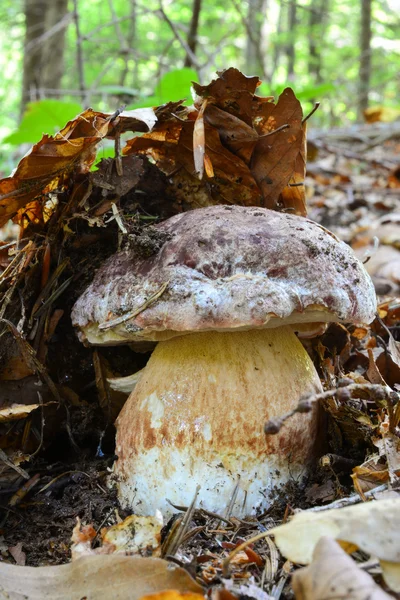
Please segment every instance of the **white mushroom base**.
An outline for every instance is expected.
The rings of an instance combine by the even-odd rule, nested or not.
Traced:
[[[228,333],[198,333],[172,339],[158,344],[118,419],[116,450],[118,459],[113,470],[121,503],[137,514],[153,514],[159,508],[166,517],[173,513],[173,509],[167,500],[178,506],[187,506],[194,498],[197,484],[201,486],[196,506],[223,514],[231,502],[234,491],[238,487],[236,499],[231,514],[241,517],[266,508],[278,485],[305,475],[314,455],[317,441],[318,413],[316,408],[309,414],[296,415],[288,421],[279,434],[266,437],[263,430],[264,422],[273,417],[281,416],[296,406],[301,395],[321,391],[319,378],[307,353],[289,327],[282,328]]]
[[[235,492],[236,498],[229,514],[239,517],[254,515],[258,511],[267,508],[282,485],[292,479],[299,482],[307,472],[307,466],[298,464],[290,466],[288,456],[281,460],[273,455],[261,464],[252,456],[229,457],[230,468],[226,468],[227,456],[221,462],[221,455],[206,463],[202,457],[193,457],[193,450],[168,448],[167,452],[162,448],[154,448],[141,454],[140,461],[132,460],[133,479],[123,479],[118,484],[119,497],[123,506],[130,508],[134,514],[151,515],[158,509],[167,517],[176,512],[171,505],[183,507],[190,505],[196,495],[196,484],[202,485],[196,501],[196,507],[219,513],[223,516],[231,501]],[[157,471],[157,478],[152,474]]]

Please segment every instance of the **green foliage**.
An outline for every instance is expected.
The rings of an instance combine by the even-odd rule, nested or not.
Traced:
[[[171,70],[162,77],[156,86],[154,94],[129,106],[130,109],[134,109],[151,106],[158,106],[171,101],[176,101],[186,99],[186,104],[191,102],[190,86],[193,81],[198,82],[197,72],[189,68]]]
[[[330,93],[335,91],[335,85],[332,83],[326,83],[315,86],[308,86],[296,91],[296,95],[300,101],[316,100],[319,101],[327,97]]]
[[[44,133],[52,135],[64,126],[67,122],[75,117],[81,110],[81,106],[76,103],[59,101],[59,100],[47,99],[29,103],[18,129],[3,139],[4,144],[18,145],[24,143],[34,143],[39,141]]]
[[[258,75],[264,82],[258,91],[262,95],[277,95],[289,84],[309,111],[311,101],[320,100],[322,105],[312,119],[312,126],[330,126],[350,124],[356,118],[360,51],[359,46],[362,0],[303,0],[297,3],[296,26],[288,31],[289,1],[275,0],[226,3],[222,0],[202,0],[195,53],[196,62],[192,69],[185,68],[186,49],[192,16],[193,0],[176,0],[163,3],[164,15],[160,10],[160,0],[76,0],[81,38],[78,42],[73,18],[67,26],[61,94],[53,90],[41,90],[35,97],[35,89],[30,92],[32,98],[45,95],[61,99],[32,102],[18,129],[25,52],[35,52],[35,46],[27,50],[25,46],[25,2],[21,0],[3,0],[0,5],[0,135],[4,143],[0,148],[0,171],[9,172],[27,148],[17,148],[17,144],[38,142],[44,132],[51,134],[62,127],[82,109],[76,98],[97,110],[112,112],[123,104],[133,108],[159,105],[172,100],[186,99],[190,103],[190,85],[192,80],[208,83],[217,71],[233,66],[248,74]],[[397,106],[400,95],[398,72],[398,43],[400,28],[394,0],[373,1],[373,24],[370,104]],[[291,44],[295,50],[294,76],[288,81],[288,49]],[[83,81],[80,80],[77,61],[78,47],[82,58]],[[255,38],[262,40],[258,54],[250,51]],[[17,149],[15,153],[10,153],[10,144]],[[79,96],[82,84],[86,92]],[[61,57],[55,55],[53,59],[61,62]],[[312,20],[310,15],[319,15],[317,19]],[[70,1],[69,12],[74,9]]]

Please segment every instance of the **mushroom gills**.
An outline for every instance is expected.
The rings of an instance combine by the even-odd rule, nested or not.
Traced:
[[[118,456],[114,469],[121,504],[138,514],[153,515],[158,508],[167,516],[174,512],[168,501],[185,507],[193,500],[197,484],[201,486],[196,506],[223,514],[238,483],[239,490],[231,515],[242,516],[266,508],[278,487],[291,479],[301,479],[315,455],[318,443],[318,410],[316,406],[309,414],[295,414],[276,436],[264,436],[263,425],[268,419],[281,416],[296,407],[301,396],[321,391],[321,384],[311,359],[291,329],[286,327],[233,332],[201,332],[174,338],[158,344],[117,420],[116,452]]]

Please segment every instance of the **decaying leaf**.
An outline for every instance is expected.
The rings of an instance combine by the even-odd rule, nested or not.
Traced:
[[[23,222],[24,214],[29,213],[29,220],[35,222],[43,222],[49,218],[52,209],[45,205],[51,198],[52,193],[59,193],[71,185],[73,175],[89,171],[96,155],[96,146],[105,136],[114,136],[128,130],[147,131],[157,122],[157,117],[153,109],[141,109],[137,111],[129,111],[117,115],[102,113],[88,109],[69,122],[55,137],[45,135],[20,162],[12,176],[0,181],[0,226],[2,226],[22,208],[27,207],[19,216],[19,222]],[[44,198],[44,202],[32,203],[38,195]]]
[[[22,404],[11,404],[13,405],[0,409],[0,423],[15,420],[22,419],[26,417],[33,411],[39,408],[40,404],[30,404],[26,405]]]
[[[142,596],[141,600],[204,600],[204,595],[190,592],[181,592],[174,590],[166,590],[161,592],[153,594]]]
[[[316,545],[310,566],[297,570],[292,576],[292,585],[297,600],[330,600],[334,598],[345,598],[349,600],[385,600],[391,597],[378,586],[369,574],[357,567],[356,563],[346,553],[334,540],[328,537],[322,537]]]
[[[157,514],[153,517],[131,515],[116,525],[101,530],[101,535],[102,545],[96,548],[92,548],[92,544],[97,535],[92,525],[82,525],[79,518],[72,534],[72,542],[71,553],[73,561],[83,556],[98,554],[124,553],[129,555],[136,554],[159,557],[160,551],[161,529],[163,525],[162,514]]]
[[[194,85],[197,96],[193,107],[183,107],[181,102],[169,103],[154,109],[148,108],[110,114],[88,109],[71,121],[54,137],[45,135],[20,162],[13,175],[0,181],[0,226],[12,218],[25,229],[31,223],[44,228],[62,198],[71,209],[85,200],[88,184],[82,184],[83,174],[87,174],[95,158],[97,146],[105,138],[114,138],[118,147],[121,133],[131,131],[144,133],[128,141],[122,152],[126,155],[146,154],[154,160],[156,169],[169,177],[171,203],[175,204],[175,211],[218,203],[264,206],[276,209],[287,209],[299,214],[306,214],[304,188],[306,131],[302,119],[301,105],[291,89],[287,88],[275,104],[272,97],[261,98],[254,94],[261,81],[256,77],[246,77],[236,69],[231,68],[219,74],[218,78],[206,86]],[[104,198],[96,210],[109,210],[111,201],[136,185],[140,173],[135,172],[136,163],[129,158],[124,164],[132,169],[124,173],[121,157],[117,155],[114,172],[107,181],[99,181],[102,175],[94,176],[94,185],[106,184]],[[182,193],[182,178],[185,182],[186,193]],[[193,187],[197,188],[197,193],[193,195]]]
[[[285,89],[275,105],[272,98],[256,97],[255,92],[260,82],[257,77],[246,77],[236,69],[231,68],[219,74],[219,78],[204,86],[193,84],[196,94],[195,105],[171,116],[169,120],[156,125],[151,132],[130,140],[123,150],[124,154],[143,153],[151,157],[162,171],[167,174],[178,197],[182,197],[182,177],[188,190],[197,187],[195,195],[186,193],[182,204],[184,208],[193,208],[218,203],[264,206],[271,208],[285,208],[299,214],[306,214],[304,185],[306,152],[305,147],[306,131],[303,123],[301,105],[290,88]],[[198,177],[203,180],[199,186]]]
[[[289,127],[270,136],[262,138],[256,144],[251,162],[252,172],[263,194],[264,204],[267,208],[274,208],[281,193],[294,175],[295,169],[299,171],[305,170],[305,160],[298,160],[300,152],[304,152],[304,138],[305,134],[302,123],[303,113],[299,102],[291,89],[287,88],[283,91],[276,105],[269,103],[264,104],[263,116],[265,121],[257,130],[262,134],[270,134],[283,126],[288,125]],[[304,215],[305,203],[301,208],[300,203],[294,211]],[[304,183],[304,177],[297,175],[300,180],[293,183]],[[287,195],[292,205],[291,193],[287,192]],[[302,161],[304,164],[303,170],[299,166]],[[303,199],[304,197],[304,184],[303,187]]]
[[[274,534],[276,543],[283,555],[298,564],[309,564],[316,545],[321,537],[328,536],[339,541],[350,544],[379,559],[385,576],[385,561],[398,564],[396,581],[393,576],[390,584],[395,591],[400,591],[400,499],[377,500],[339,509],[335,509],[319,512],[306,511],[296,514],[290,522],[272,529],[269,533]]]
[[[0,589],[3,597],[9,600],[69,600],[73,598],[91,600],[138,600],[145,595],[152,594],[166,590],[174,590],[202,594],[202,589],[188,574],[185,570],[161,559],[132,557],[113,554],[83,557],[71,563],[59,566],[39,567],[20,567],[4,563],[0,563]]]
[[[353,468],[352,478],[355,489],[361,494],[374,488],[383,483],[386,483],[389,479],[389,474],[386,462],[380,459],[379,455],[374,455],[362,464]]]
[[[121,523],[102,531],[102,537],[103,545],[112,545],[116,552],[124,552],[130,554],[137,554],[158,556],[160,552],[161,530],[163,526],[163,520],[161,512],[152,517],[133,515],[129,516]]]

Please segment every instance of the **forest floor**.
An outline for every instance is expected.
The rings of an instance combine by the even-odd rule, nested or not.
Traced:
[[[192,507],[178,507],[176,516],[160,530],[162,555],[182,566],[203,585],[223,584],[227,592],[260,600],[294,597],[289,583],[294,564],[283,558],[269,537],[256,540],[240,551],[241,544],[287,520],[298,509],[314,511],[354,503],[370,497],[385,498],[399,495],[399,455],[395,459],[383,447],[389,436],[390,419],[400,420],[399,405],[392,399],[378,397],[376,386],[387,384],[395,393],[400,391],[400,356],[395,342],[400,340],[400,169],[399,164],[400,142],[392,139],[372,143],[367,134],[348,131],[329,135],[311,135],[306,190],[309,217],[327,227],[352,246],[371,274],[379,297],[379,316],[370,326],[360,327],[332,324],[322,336],[304,342],[316,365],[325,389],[348,387],[356,393],[320,400],[329,421],[329,447],[311,476],[300,482],[293,481],[280,491],[271,510],[246,521],[228,515],[214,515]],[[18,469],[6,462],[0,474],[0,507],[3,513],[0,528],[0,553],[2,560],[20,565],[56,565],[68,562],[72,554],[102,552],[109,528],[119,527],[129,515],[119,507],[115,492],[107,485],[114,456],[114,428],[112,422],[124,398],[116,395],[114,407],[102,405],[85,350],[73,342],[68,354],[56,353],[48,360],[54,362],[66,387],[76,370],[85,401],[69,389],[69,407],[52,408],[44,385],[42,399],[48,409],[40,405],[35,418],[21,426],[22,421],[6,421],[2,431],[3,447],[21,447]],[[105,351],[100,360],[102,368],[124,376],[131,369],[123,350],[112,356]],[[367,554],[358,549],[352,556],[383,585],[379,563],[367,563]],[[37,389],[34,383],[25,390],[27,406],[36,402]],[[160,555],[160,549],[149,544],[139,550],[144,555]],[[21,393],[17,382],[10,382],[8,390],[11,398]],[[137,355],[137,368],[141,368],[150,354]],[[53,343],[63,340],[62,322]],[[29,463],[24,462],[25,454],[31,454]],[[85,286],[85,273],[79,286]]]

